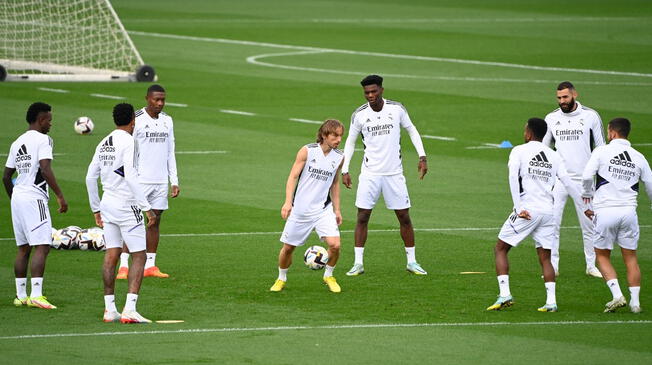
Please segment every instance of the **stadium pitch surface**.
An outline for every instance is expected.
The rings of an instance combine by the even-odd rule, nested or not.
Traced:
[[[172,276],[168,279],[144,279],[138,309],[151,320],[180,320],[184,323],[134,326],[102,323],[101,252],[51,251],[46,270],[44,294],[59,308],[56,312],[12,307],[14,254],[8,198],[0,194],[0,346],[3,362],[92,363],[293,363],[324,361],[339,363],[474,363],[494,361],[576,363],[652,363],[652,297],[647,278],[652,276],[652,214],[646,194],[639,195],[641,301],[644,313],[601,313],[611,294],[601,280],[586,276],[577,219],[569,205],[563,221],[557,313],[537,313],[546,298],[532,241],[511,251],[511,284],[516,306],[500,312],[485,312],[497,294],[492,251],[498,229],[511,209],[506,166],[509,150],[494,147],[506,139],[519,145],[526,118],[544,115],[556,108],[555,87],[562,80],[574,81],[583,104],[598,110],[604,122],[621,115],[633,121],[631,141],[650,161],[652,157],[652,51],[652,5],[645,1],[597,2],[545,2],[317,1],[241,2],[177,1],[112,1],[146,62],[154,66],[168,92],[167,112],[174,117],[181,192],[164,215],[158,265]],[[336,117],[347,125],[352,111],[364,102],[358,81],[370,72],[385,76],[385,97],[404,103],[423,137],[431,168],[424,181],[417,181],[417,157],[406,135],[403,142],[403,163],[413,204],[411,214],[416,229],[417,258],[430,275],[418,278],[405,272],[405,258],[394,214],[379,203],[372,216],[365,258],[365,275],[353,278],[344,275],[353,262],[354,190],[342,189],[342,254],[335,272],[344,292],[333,296],[321,282],[321,273],[304,268],[298,252],[283,293],[267,292],[275,278],[285,181],[298,147],[313,141],[318,121]],[[54,227],[93,225],[83,180],[95,144],[112,129],[111,107],[120,100],[144,107],[145,83],[4,83],[0,85],[1,119],[0,153],[7,153],[10,143],[25,129],[24,114],[29,103],[39,100],[53,105],[54,170],[71,208],[64,216],[53,211]],[[81,115],[91,116],[97,127],[91,136],[77,136],[72,122]],[[620,253],[613,253],[622,288],[627,292]],[[362,152],[357,150],[351,166],[356,184]],[[116,290],[119,309],[123,305],[126,283],[118,283]]]

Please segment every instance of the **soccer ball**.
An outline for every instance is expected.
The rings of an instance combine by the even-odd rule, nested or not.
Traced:
[[[94,124],[92,120],[88,117],[82,116],[84,117],[79,117],[74,123],[74,129],[76,133],[81,134],[91,134],[94,128]]]
[[[313,270],[319,270],[323,268],[327,263],[329,258],[327,250],[321,246],[316,245],[310,247],[305,251],[304,256],[304,262],[307,267]]]
[[[58,249],[66,250],[75,249],[79,248],[79,236],[82,230],[76,226],[70,226],[57,231],[58,241]]]
[[[105,250],[105,243],[103,229],[98,227],[93,227],[95,228],[90,228],[87,230],[89,235],[92,237],[92,247],[89,248],[97,251],[100,251]]]

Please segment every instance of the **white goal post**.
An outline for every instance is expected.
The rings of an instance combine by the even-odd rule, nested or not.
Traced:
[[[157,77],[153,68],[145,64],[109,1],[110,0],[0,0],[0,81],[156,81]]]

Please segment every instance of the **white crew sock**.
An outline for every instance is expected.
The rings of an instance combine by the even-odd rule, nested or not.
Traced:
[[[155,266],[156,253],[146,253],[146,257],[147,256],[144,268],[147,269]]]
[[[509,275],[498,275],[497,278],[499,285],[500,294],[498,294],[502,297],[506,297],[511,295],[510,289],[509,286]]]
[[[623,295],[618,283],[618,279],[612,279],[606,282],[606,283],[610,290],[614,299],[616,299],[622,297]]]
[[[638,287],[629,287],[630,295],[630,307],[637,306],[641,307],[640,306],[639,296],[640,292],[640,286]]]
[[[405,247],[405,250],[407,258],[407,264],[415,263],[416,261],[415,252],[415,248],[414,246],[412,247]]]
[[[355,259],[354,264],[364,265],[363,264],[363,259],[364,251],[364,247],[354,247]]]
[[[288,268],[284,269],[283,269],[279,267],[279,271],[278,280],[283,280],[281,281],[287,282],[287,276]]]
[[[120,267],[124,267],[128,268],[129,266],[129,258],[130,254],[128,253],[121,253],[120,258]]]
[[[117,309],[115,303],[115,296],[113,295],[105,295],[104,298],[105,306],[105,310],[109,312],[117,312]]]
[[[43,295],[42,292],[43,279],[44,278],[41,277],[37,278],[32,278],[31,281],[31,292],[30,296],[31,298],[35,298],[39,297]]]
[[[324,278],[333,276],[333,271],[335,267],[336,266],[332,266],[326,265],[325,267],[325,271],[323,276]]]
[[[27,280],[26,278],[17,278],[15,279],[16,291],[16,295],[18,299],[25,299],[27,296],[26,284]]]
[[[547,295],[546,304],[556,304],[556,282],[545,282],[546,293]]]
[[[136,311],[136,306],[138,298],[138,294],[127,293],[127,297],[123,312],[124,311]]]

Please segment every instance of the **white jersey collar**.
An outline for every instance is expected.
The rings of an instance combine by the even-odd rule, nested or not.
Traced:
[[[574,111],[568,113],[564,113],[562,109],[562,111],[563,115],[570,116],[576,116],[580,114],[582,109],[582,106],[580,102],[576,100],[575,102],[577,107]],[[560,109],[561,111],[561,108]]]
[[[631,142],[626,139],[621,138],[617,138],[610,141],[609,144],[618,144],[627,146],[631,146]]]

